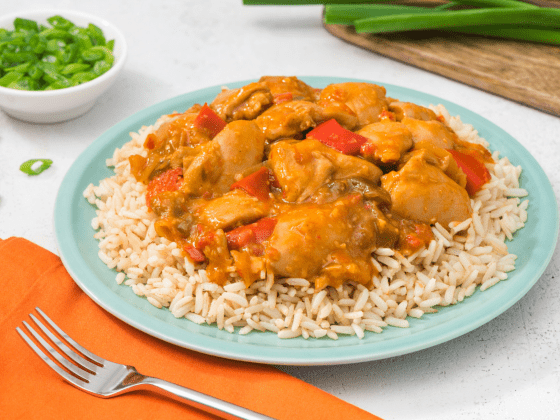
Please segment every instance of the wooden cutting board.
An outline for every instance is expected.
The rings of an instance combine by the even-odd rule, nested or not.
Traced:
[[[324,24],[325,28],[333,35],[352,44],[371,51],[449,78],[560,117],[560,46],[555,46],[472,35],[440,32],[436,31],[406,32],[378,35],[370,34],[357,34],[353,26]],[[560,0],[547,0],[546,5],[560,7]],[[543,4],[543,0],[538,1]]]

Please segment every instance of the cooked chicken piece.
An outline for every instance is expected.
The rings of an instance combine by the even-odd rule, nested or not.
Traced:
[[[405,117],[427,121],[433,120],[437,120],[437,115],[433,111],[428,108],[409,102],[394,101],[389,103],[389,111],[394,113],[397,121],[401,121]]]
[[[413,142],[415,143],[426,141],[431,143],[435,146],[445,149],[451,149],[454,147],[454,143],[457,136],[453,131],[438,120],[426,121],[405,117],[400,121],[409,129],[412,134]]]
[[[270,108],[258,117],[257,116],[256,122],[263,132],[268,142],[271,142],[281,138],[289,138],[299,135],[306,130],[314,127],[328,118],[322,108],[314,103],[306,101],[290,101],[281,103]]]
[[[352,193],[358,193],[366,200],[371,203],[373,202],[390,206],[391,200],[389,193],[380,186],[364,179],[351,178],[349,179],[337,180],[324,184],[318,189],[313,194],[308,201],[318,204],[330,203],[343,196]]]
[[[269,261],[271,267],[277,276],[311,278],[320,274],[328,265],[332,271],[338,265],[339,273],[343,272],[345,277],[337,279],[341,283],[345,280],[355,280],[366,284],[371,278],[371,271],[358,270],[360,260],[370,260],[372,251],[375,247],[375,221],[371,212],[364,207],[358,195],[345,197],[333,203],[322,205],[300,205],[291,211],[281,214],[265,251],[265,255]],[[352,259],[345,269],[341,266],[346,256]]]
[[[412,156],[400,170],[391,172],[381,177],[382,186],[390,193],[392,201],[392,211],[402,217],[413,220],[430,224],[438,222],[446,227],[453,221],[461,222],[472,216],[472,210],[469,197],[465,189],[448,177],[442,170],[426,161],[423,155],[419,153]]]
[[[240,189],[235,189],[217,198],[210,200],[199,199],[193,207],[193,215],[198,222],[215,230],[217,229],[228,230],[242,225],[249,224],[267,215],[270,207],[270,203],[263,202],[252,196]]]
[[[466,175],[459,167],[456,161],[448,151],[433,145],[432,143],[424,141],[416,144],[411,152],[403,157],[401,161],[401,166],[405,164],[412,156],[419,156],[428,163],[439,168],[448,176],[459,185],[465,189],[466,183]]]
[[[308,85],[296,77],[272,76],[264,76],[260,78],[259,82],[266,84],[273,96],[286,93],[292,93],[292,100],[301,100],[315,102],[319,96],[318,90]]]
[[[162,124],[155,133],[155,137],[148,136],[146,147],[150,149],[156,148],[164,142],[168,143],[168,147],[173,147],[176,149],[182,146],[192,146],[210,141],[211,139],[207,131],[195,127],[194,121],[198,114],[197,112],[179,114],[172,117],[172,119]]]
[[[283,198],[288,201],[301,203],[309,199],[323,185],[336,180],[357,178],[367,180],[376,185],[382,173],[377,166],[361,158],[345,155],[315,140],[308,139],[301,141],[288,140],[275,143],[272,147],[269,156],[269,164],[274,173],[283,193]]]
[[[210,142],[193,149],[189,153],[183,160],[183,175],[184,179],[181,188],[182,192],[191,196],[201,196],[209,191],[217,196],[227,192],[235,180],[236,175],[248,168],[258,164],[262,161],[264,150],[264,136],[254,121],[237,120],[230,123]]]
[[[170,116],[170,119],[159,126],[155,133],[149,134],[146,138],[144,145],[148,152],[146,157],[138,155],[131,156],[130,160],[132,172],[138,181],[147,183],[152,179],[170,168],[175,168],[180,166],[186,149],[201,144],[207,143],[212,140],[206,130],[195,127],[194,121],[198,114],[198,110],[193,106],[189,112]]]
[[[236,175],[253,166],[261,163],[263,158],[265,139],[260,129],[254,121],[235,121],[230,123],[212,140],[220,146],[221,154],[224,160],[223,172],[221,177],[217,184],[218,189],[228,189],[235,180]]]
[[[379,121],[381,112],[387,109],[386,91],[383,87],[368,83],[358,82],[349,82],[345,83],[332,84],[324,88],[321,92],[320,98],[317,103],[325,109],[325,112],[332,112],[335,110],[345,114],[355,115],[357,119],[356,127],[345,127],[350,129],[357,128]]]
[[[183,182],[180,188],[181,192],[188,196],[195,197],[203,195],[213,191],[214,184],[220,178],[224,161],[219,145],[213,141],[186,151],[186,155],[183,158]],[[221,194],[226,191],[220,191]]]
[[[228,122],[241,119],[250,120],[255,118],[273,103],[273,96],[269,89],[265,83],[251,83],[243,87],[237,89],[225,90],[218,94],[210,106],[221,118]]]
[[[412,135],[409,129],[401,123],[386,120],[367,125],[356,132],[370,140],[366,144],[362,146],[362,156],[367,159],[379,165],[393,164],[399,160],[403,154],[413,146]]]

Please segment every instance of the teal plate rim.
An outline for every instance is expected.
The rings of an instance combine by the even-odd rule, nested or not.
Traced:
[[[504,312],[523,297],[538,280],[549,263],[556,245],[559,223],[558,209],[552,187],[545,173],[528,151],[508,133],[483,117],[454,103],[419,91],[384,83],[340,77],[308,76],[299,78],[315,87],[347,81],[358,81],[374,83],[386,86],[388,96],[424,105],[443,104],[452,115],[459,115],[464,123],[472,124],[489,143],[492,150],[498,150],[514,164],[522,166],[521,186],[529,191],[528,219],[524,228],[517,232],[508,246],[511,252],[517,255],[516,269],[510,273],[508,279],[483,292],[478,291],[459,304],[439,309],[437,313],[424,315],[421,319],[409,318],[410,328],[387,327],[382,334],[367,332],[364,338],[339,335],[339,339],[279,339],[275,333],[254,331],[246,335],[232,334],[218,329],[216,325],[199,325],[184,319],[175,319],[167,309],[158,309],[133,293],[130,287],[116,284],[116,272],[105,266],[98,257],[98,241],[94,239],[90,220],[95,216],[95,210],[81,194],[90,183],[96,183],[114,173],[105,164],[105,160],[113,155],[113,150],[131,139],[128,133],[137,131],[144,125],[151,125],[162,115],[184,110],[196,103],[210,102],[221,90],[221,85],[204,88],[163,101],[134,114],[112,127],[90,144],[71,166],[61,183],[56,199],[54,213],[55,236],[60,256],[68,272],[81,289],[104,309],[126,323],[152,336],[191,350],[224,358],[259,363],[285,365],[329,365],[372,361],[401,355],[432,347],[463,335],[483,325]],[[228,88],[240,87],[255,80],[227,83]]]

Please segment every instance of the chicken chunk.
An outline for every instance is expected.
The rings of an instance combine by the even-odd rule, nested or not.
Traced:
[[[184,179],[180,189],[189,196],[201,196],[211,190],[216,196],[227,192],[235,180],[237,175],[243,172],[248,168],[261,163],[263,158],[265,141],[264,136],[254,121],[237,120],[230,123],[210,142],[194,149],[183,160],[183,175]]]
[[[237,89],[225,90],[218,94],[210,106],[221,118],[228,122],[241,119],[248,120],[254,119],[273,103],[273,96],[266,84],[258,83],[251,83],[243,87]]]
[[[215,230],[219,229],[226,230],[232,229],[239,226],[251,223],[267,215],[271,204],[259,200],[240,189],[236,189],[212,200],[205,200],[201,199],[194,207],[193,214],[197,221],[202,224]]]
[[[427,121],[433,120],[437,120],[437,115],[433,111],[428,108],[409,102],[394,101],[389,103],[389,111],[394,113],[397,121],[401,121],[404,117],[415,119]]]
[[[323,274],[329,271],[336,271],[343,276],[336,280],[341,283],[346,279],[355,280],[363,284],[367,283],[371,278],[372,270],[367,264],[371,257],[371,253],[375,246],[375,221],[372,213],[367,210],[355,195],[354,197],[345,197],[333,203],[322,205],[305,205],[297,206],[291,211],[281,214],[265,251],[266,256],[274,273],[279,276],[309,278]],[[363,271],[363,266],[370,268]]]
[[[438,147],[445,149],[453,149],[457,135],[449,128],[438,120],[426,121],[405,117],[400,121],[409,129],[412,134],[413,141],[415,144],[421,142],[429,142]]]
[[[471,217],[472,211],[469,197],[465,189],[448,177],[442,170],[426,161],[422,154],[417,154],[412,156],[400,170],[391,172],[381,177],[382,186],[390,193],[392,202],[392,211],[402,217],[429,224],[439,223],[446,227],[453,221],[461,222]]]
[[[269,89],[273,96],[276,96],[281,94],[290,93],[293,100],[301,100],[315,102],[319,96],[318,90],[313,88],[297,78],[298,77],[272,76],[264,76],[260,78],[259,82],[264,83]]]
[[[271,142],[283,138],[289,138],[299,135],[306,130],[314,127],[328,118],[322,108],[314,103],[306,101],[290,101],[281,103],[270,108],[258,117],[257,116],[256,122],[263,132],[267,141]]]
[[[321,92],[320,98],[317,103],[325,109],[325,112],[334,112],[334,110],[347,114],[355,115],[357,118],[356,127],[346,127],[350,129],[356,128],[360,128],[366,125],[379,121],[381,112],[387,109],[387,101],[385,96],[386,92],[385,88],[370,83],[358,82],[349,82],[345,83],[332,84],[324,88]]]
[[[379,165],[393,164],[399,160],[403,154],[413,146],[412,135],[409,129],[401,123],[387,120],[382,121],[367,125],[356,132],[368,139],[368,143],[362,146],[362,156],[367,159]]]
[[[275,143],[272,147],[269,156],[269,164],[274,173],[282,191],[284,199],[290,202],[296,202],[300,203],[310,199],[315,192],[323,185],[336,180],[357,178],[366,180],[376,185],[379,181],[382,172],[376,165],[357,157],[345,155],[315,140],[308,139],[301,141],[283,141]]]
[[[147,182],[170,168],[175,168],[181,165],[184,156],[187,152],[186,149],[210,142],[211,138],[208,132],[195,126],[194,122],[198,114],[198,109],[194,107],[182,114],[170,116],[168,120],[161,124],[157,130],[147,136],[143,146],[147,149],[147,156],[135,155],[131,156],[130,160],[132,172],[138,181]]]
[[[439,168],[448,176],[459,185],[464,188],[466,185],[466,175],[459,167],[456,161],[448,151],[435,146],[429,142],[420,142],[415,145],[413,150],[402,158],[401,166],[405,164],[412,156],[419,156],[428,163]]]

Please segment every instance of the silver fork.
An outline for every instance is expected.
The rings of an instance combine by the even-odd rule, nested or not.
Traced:
[[[33,314],[29,315],[34,322],[53,343],[56,349],[52,346],[25,321],[22,322],[31,334],[67,371],[60,367],[49,358],[40,347],[36,345],[24,331],[18,327],[15,329],[40,358],[72,385],[90,394],[103,398],[108,398],[116,396],[135,390],[153,390],[179,401],[184,402],[196,408],[226,419],[264,420],[272,418],[244,408],[187,388],[156,378],[142,375],[132,366],[114,363],[104,359],[90,352],[76,342],[65,333],[39,308],[35,308],[47,324],[78,352],[74,351],[54,334]],[[75,364],[67,360],[61,353],[71,359]]]

